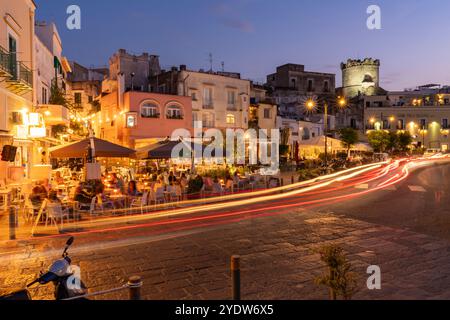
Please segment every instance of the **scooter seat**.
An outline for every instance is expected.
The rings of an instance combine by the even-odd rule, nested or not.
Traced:
[[[3,292],[0,292],[0,301],[23,301],[32,300],[31,296],[28,290],[24,289],[19,289],[21,290],[15,290]]]

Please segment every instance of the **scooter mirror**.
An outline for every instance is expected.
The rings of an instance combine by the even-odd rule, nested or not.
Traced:
[[[74,237],[71,237],[67,240],[66,245],[68,246],[72,245],[72,244],[74,241]]]

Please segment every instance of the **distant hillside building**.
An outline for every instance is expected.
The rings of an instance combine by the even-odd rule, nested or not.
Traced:
[[[148,91],[149,85],[149,77],[159,74],[161,70],[159,62],[159,57],[156,55],[151,55],[145,52],[140,55],[134,55],[129,53],[124,49],[120,49],[109,59],[109,68],[110,80],[117,81],[117,76],[119,73],[123,73],[125,81],[125,87],[127,90],[132,88],[137,91]]]
[[[334,94],[335,84],[335,75],[330,73],[316,72],[305,71],[305,65],[289,63],[278,67],[276,72],[267,76],[267,84],[274,89],[274,96],[295,96],[309,94],[314,94],[318,95],[327,94]]]
[[[68,98],[80,115],[84,116],[97,111],[94,102],[99,96],[101,92],[102,84],[103,79],[108,76],[108,68],[87,68],[74,61],[70,61],[71,71],[67,76],[68,84],[67,94]]]
[[[330,106],[335,99],[335,74],[306,71],[304,65],[289,63],[276,68],[276,72],[267,76],[267,81],[266,86],[271,102],[278,105],[278,115],[285,119],[304,120],[307,115],[305,109],[305,103],[309,98],[313,98],[318,101],[322,102],[318,106],[317,113],[323,114],[323,101],[328,101]],[[329,114],[333,114],[333,108],[329,108]]]
[[[365,129],[369,132],[373,130],[387,130],[395,132],[408,131],[414,137],[413,145],[419,148],[423,147],[439,149],[446,152],[450,150],[450,87],[446,86],[427,85],[419,87],[415,90],[395,92],[389,92],[385,95],[367,96],[364,99],[365,121]]]

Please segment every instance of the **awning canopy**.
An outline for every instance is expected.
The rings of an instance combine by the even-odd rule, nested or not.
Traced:
[[[172,159],[172,152],[175,147],[178,147],[180,152],[176,156],[183,158],[191,158],[193,154],[184,154],[188,149],[191,153],[196,151],[194,150],[201,150],[203,155],[206,146],[197,143],[185,141],[168,141],[166,140],[137,149],[136,152],[135,157],[140,160],[161,159]],[[214,149],[211,156],[215,157]],[[181,147],[180,143],[184,144],[184,148]]]
[[[135,150],[134,150],[94,137],[95,157],[116,158],[124,158],[133,156],[135,154]],[[86,156],[88,147],[90,146],[90,138],[86,138],[86,139],[76,142],[65,145],[52,148],[49,149],[50,157],[53,158],[83,158]]]
[[[325,149],[325,136],[321,136],[310,139],[301,141],[300,140],[299,145],[300,149],[305,148],[320,148]],[[327,143],[328,147],[334,150],[339,150],[346,151],[347,148],[344,147],[341,140],[333,138],[327,137]],[[357,143],[352,146],[351,150],[356,151],[372,151],[370,146],[363,143]]]

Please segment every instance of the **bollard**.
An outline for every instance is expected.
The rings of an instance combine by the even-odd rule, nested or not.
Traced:
[[[15,240],[16,238],[16,227],[17,223],[16,218],[16,211],[15,207],[11,206],[9,209],[9,240]]]
[[[137,276],[131,276],[127,284],[129,288],[129,300],[141,300],[141,288],[143,283],[142,282],[141,277]]]
[[[284,186],[284,180],[282,177],[280,180],[280,186]]]
[[[294,176],[291,176],[291,184],[294,184]]]
[[[232,300],[240,300],[241,298],[240,285],[240,256],[232,256],[231,259],[231,267],[232,287]]]

